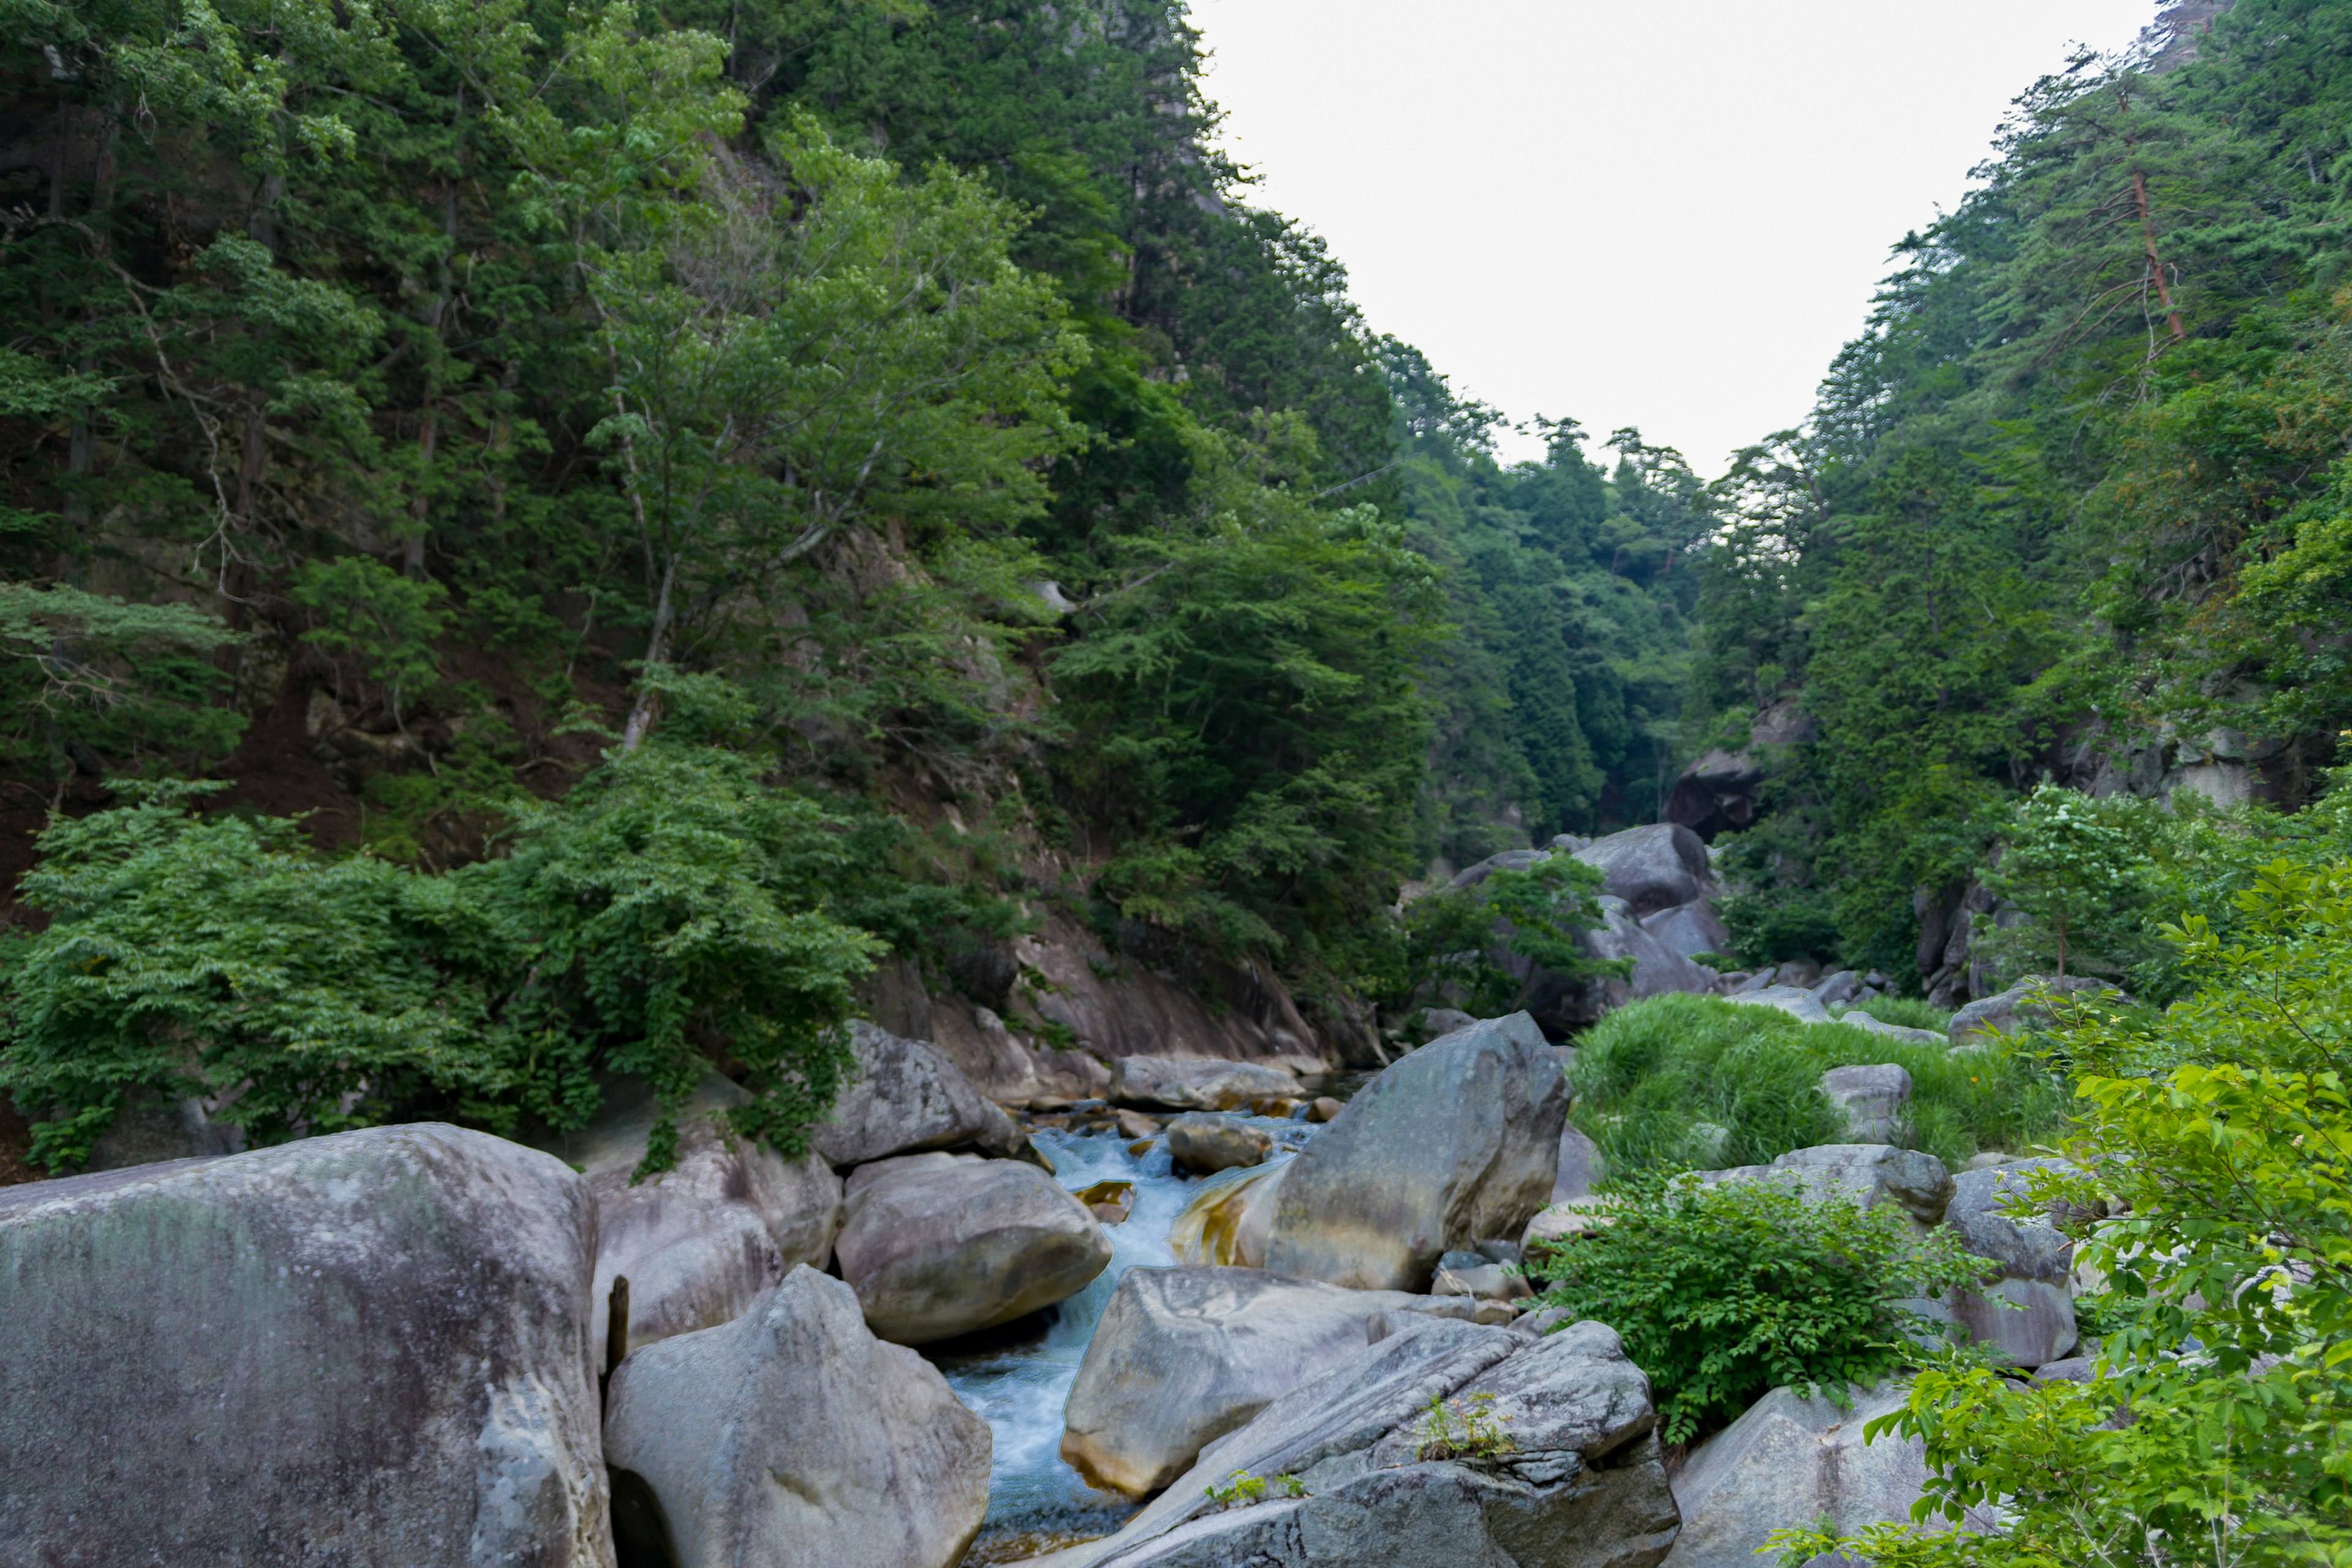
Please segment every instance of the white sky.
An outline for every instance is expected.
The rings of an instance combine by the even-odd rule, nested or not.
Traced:
[[[1965,7],[1905,0],[1192,0],[1213,57],[1206,89],[1227,112],[1223,145],[1261,176],[1254,201],[1300,220],[1330,242],[1372,327],[1418,345],[1457,389],[1525,418],[1575,416],[1598,438],[1628,423],[1714,476],[1735,448],[1801,420],[1832,356],[1860,330],[1892,244],[1959,198],[2010,100],[2064,60],[2070,42],[2119,48],[2154,15],[2155,0],[1974,0]],[[1538,455],[1533,437],[1505,437],[1506,458]]]

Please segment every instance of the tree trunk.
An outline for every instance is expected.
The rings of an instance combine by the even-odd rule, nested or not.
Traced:
[[[2171,335],[2176,342],[2185,341],[2185,328],[2180,315],[2173,301],[2157,243],[2145,172],[2135,171],[2133,174],[2134,192],[2142,229],[2146,257]]]

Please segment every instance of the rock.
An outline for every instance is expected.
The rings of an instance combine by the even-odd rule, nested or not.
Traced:
[[[1880,1021],[1870,1012],[1858,1008],[1851,1008],[1835,1021],[1844,1025],[1890,1038],[1919,1045],[1946,1045],[1948,1037],[1935,1031],[1906,1027]]]
[[[1956,1045],[1973,1035],[2013,1035],[2048,1027],[2053,1019],[2053,1008],[2097,998],[2115,1003],[2127,1002],[2129,998],[2116,987],[2082,977],[2058,978],[2029,975],[2000,993],[1972,1002],[1955,1012],[1948,1026],[1948,1038]]]
[[[1908,1072],[1897,1064],[1836,1067],[1824,1072],[1818,1083],[1822,1092],[1844,1116],[1850,1140],[1857,1143],[1884,1143],[1889,1142],[1902,1126],[1913,1085]]]
[[[1192,1465],[1202,1446],[1246,1424],[1270,1403],[1365,1345],[1368,1321],[1379,1312],[1408,1310],[1417,1299],[1401,1292],[1358,1291],[1238,1268],[1138,1268],[1123,1273],[1090,1341],[1066,1405],[1061,1456],[1092,1483],[1139,1498],[1159,1491]]]
[[[1429,1294],[1439,1296],[1465,1296],[1486,1300],[1514,1300],[1532,1296],[1534,1290],[1523,1275],[1506,1269],[1501,1264],[1480,1259],[1470,1267],[1442,1266],[1437,1271]]]
[[[2063,1162],[2035,1161],[1964,1173],[1958,1177],[1943,1222],[1958,1232],[1965,1248],[1994,1266],[1981,1289],[1953,1290],[1947,1303],[1951,1318],[2011,1365],[2029,1370],[2063,1358],[2074,1349],[2078,1338],[2071,1289],[2074,1251],[2073,1240],[2051,1223],[2049,1215],[2032,1205],[2028,1184],[2031,1171]]]
[[[845,1284],[801,1266],[732,1322],[633,1351],[612,1378],[604,1447],[616,1487],[649,1499],[683,1568],[954,1568],[977,1532],[986,1510],[992,1441],[987,1423],[961,1405],[940,1373],[915,1352],[877,1340],[861,1319],[857,1300]]]
[[[0,1189],[0,1316],[9,1337],[0,1373],[0,1557],[12,1563],[273,1563],[295,1560],[400,1568],[426,1563],[518,1563],[538,1568],[608,1568],[613,1561],[588,1331],[596,1207],[587,1184],[553,1156],[488,1135],[433,1123],[351,1131],[216,1159],[185,1161]]]
[[[1694,1169],[1709,1170],[1719,1167],[1727,1155],[1732,1134],[1729,1127],[1706,1121],[1696,1121],[1689,1124],[1683,1147],[1685,1156]]]
[[[1976,1289],[1955,1289],[1945,1302],[1950,1319],[1964,1328],[1977,1343],[1991,1347],[1997,1361],[2028,1371],[2065,1357],[2077,1347],[2078,1332],[2071,1294],[2063,1284],[2002,1277]]]
[[[1552,1204],[1538,1214],[1524,1230],[1519,1244],[1524,1252],[1533,1252],[1539,1247],[1565,1242],[1604,1227],[1615,1218],[1605,1200],[1585,1197]]]
[[[1579,945],[1594,960],[1631,962],[1630,976],[1594,979],[1563,976],[1503,947],[1490,954],[1498,965],[1521,982],[1521,1005],[1545,1030],[1564,1035],[1591,1025],[1610,1011],[1647,996],[1675,993],[1707,994],[1715,990],[1715,973],[1666,947],[1640,924],[1624,900],[1605,895],[1598,900],[1604,924],[1576,933]]]
[[[1687,905],[1706,896],[1713,888],[1705,842],[1691,829],[1671,822],[1632,828],[1601,838],[1574,853],[1576,858],[1604,872],[1604,894],[1624,900],[1637,920],[1674,907]]]
[[[1131,1215],[1135,1201],[1134,1184],[1129,1181],[1105,1180],[1078,1190],[1073,1194],[1105,1226],[1123,1224]]]
[[[1843,970],[1826,976],[1811,988],[1816,997],[1825,1007],[1841,1005],[1853,1000],[1862,988],[1859,975],[1852,970]]]
[[[1332,1097],[1319,1095],[1309,1103],[1307,1120],[1317,1123],[1327,1123],[1336,1118],[1343,1108],[1343,1102]]]
[[[2080,1355],[2046,1363],[2034,1370],[2029,1381],[2038,1384],[2060,1382],[2086,1383],[2092,1381],[2097,1358],[2090,1355]]]
[[[1265,1245],[1265,1266],[1277,1272],[1362,1289],[1422,1289],[1441,1251],[1486,1237],[1518,1234],[1551,1194],[1569,1097],[1557,1065],[1524,1015],[1478,1024],[1414,1051],[1368,1083],[1336,1119],[1286,1166]]]
[[[1420,1014],[1422,1026],[1430,1037],[1434,1038],[1470,1026],[1480,1021],[1473,1016],[1461,1010],[1449,1008],[1426,1008]]]
[[[1122,1137],[1137,1140],[1150,1139],[1160,1135],[1163,1129],[1163,1124],[1160,1120],[1133,1110],[1121,1109],[1116,1112],[1115,1122]]]
[[[241,1152],[245,1145],[243,1129],[232,1123],[211,1121],[202,1102],[194,1099],[164,1100],[144,1089],[128,1095],[110,1128],[95,1141],[84,1171],[97,1173],[186,1158],[214,1158]]]
[[[1257,1063],[1129,1056],[1113,1064],[1109,1099],[1122,1105],[1202,1110],[1230,1110],[1244,1108],[1259,1099],[1297,1096],[1301,1090],[1296,1079],[1286,1071]]]
[[[1767,1539],[1777,1529],[1816,1524],[1850,1535],[1876,1521],[1907,1524],[1927,1477],[1923,1445],[1890,1435],[1872,1444],[1864,1440],[1866,1422],[1903,1407],[1908,1390],[1895,1386],[1851,1392],[1851,1408],[1841,1409],[1825,1397],[1803,1399],[1785,1386],[1768,1393],[1733,1424],[1692,1449],[1672,1485],[1684,1526],[1666,1562],[1670,1568],[1754,1568]]]
[[[729,1321],[798,1264],[826,1265],[840,1219],[842,1184],[827,1163],[814,1154],[794,1163],[731,1132],[719,1118],[751,1098],[743,1089],[711,1072],[677,1118],[678,1156],[672,1170],[632,1184],[658,1109],[648,1086],[636,1078],[609,1081],[598,1116],[578,1131],[547,1135],[538,1145],[584,1172],[597,1207],[596,1266],[592,1287],[593,1365],[604,1367],[610,1290],[615,1275],[630,1279],[628,1345],[635,1346]]]
[[[1450,887],[1457,891],[1479,885],[1496,870],[1525,870],[1549,858],[1549,849],[1518,848],[1501,852],[1467,867],[1451,879]]]
[[[1832,1022],[1825,1005],[1810,990],[1789,984],[1775,984],[1731,994],[1725,999],[1736,1004],[1772,1007],[1784,1012],[1808,1026]]]
[[[1044,1558],[1036,1568],[1223,1568],[1277,1563],[1286,1568],[1653,1568],[1673,1542],[1678,1521],[1656,1451],[1648,1383],[1607,1327],[1586,1321],[1538,1339],[1505,1328],[1391,1312],[1387,1333],[1276,1400],[1249,1424],[1207,1447],[1195,1466],[1116,1535]],[[1512,1453],[1464,1464],[1425,1450],[1431,1399],[1448,1399],[1450,1412],[1484,1408],[1517,1446]],[[1296,1476],[1302,1496],[1270,1487],[1263,1500],[1228,1508],[1203,1493],[1238,1470],[1257,1477]]]
[[[1217,1115],[1187,1114],[1177,1118],[1167,1124],[1166,1134],[1171,1160],[1179,1168],[1200,1174],[1213,1174],[1225,1169],[1260,1164],[1272,1153],[1273,1141],[1267,1132]]]
[[[1264,1268],[1266,1246],[1282,1180],[1291,1161],[1286,1158],[1256,1166],[1229,1170],[1207,1180],[1172,1224],[1169,1241],[1175,1258],[1181,1265]]]
[[[1889,1204],[1901,1208],[1919,1226],[1939,1224],[1955,1191],[1954,1181],[1942,1163],[1930,1154],[1882,1144],[1829,1144],[1789,1152],[1767,1165],[1699,1173],[1697,1178],[1710,1183],[1748,1178],[1781,1181],[1813,1200],[1836,1194],[1867,1208]]]
[[[1517,1267],[1524,1261],[1524,1254],[1516,1241],[1506,1238],[1489,1238],[1478,1242],[1475,1248],[1475,1253],[1488,1262]]]
[[[1727,994],[1747,994],[1763,990],[1774,983],[1780,972],[1778,966],[1768,965],[1745,976],[1735,984],[1727,988]]]
[[[1701,953],[1729,954],[1732,939],[1711,901],[1702,899],[1655,912],[1639,921],[1643,930],[1664,948],[1687,959]]]
[[[858,1069],[857,1081],[843,1091],[828,1121],[813,1129],[811,1142],[819,1153],[837,1167],[862,1164],[905,1153],[972,1146],[999,1158],[1014,1155],[1025,1140],[1008,1114],[983,1097],[957,1067],[929,1043],[901,1038],[861,1019],[849,1026]]]
[[[925,1152],[860,1166],[848,1180],[843,1227],[835,1246],[843,1279],[854,1289],[872,1331],[900,1345],[922,1344],[1006,1322],[1066,1299],[1086,1287],[1109,1261],[1112,1245],[1087,1207],[1035,1167],[1020,1163]]]

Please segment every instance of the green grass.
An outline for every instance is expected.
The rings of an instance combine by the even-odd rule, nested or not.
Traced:
[[[2062,1118],[2063,1091],[2036,1062],[1997,1047],[1954,1057],[1941,1045],[1903,1043],[1840,1024],[1805,1026],[1776,1010],[1691,994],[1671,994],[1641,1001],[1611,1015],[1580,1038],[1572,1119],[1600,1146],[1613,1174],[1766,1163],[1790,1150],[1843,1140],[1844,1126],[1816,1084],[1825,1068],[1846,1065],[1895,1063],[1911,1073],[1909,1123],[1895,1141],[1936,1154],[1956,1169],[1981,1149],[2021,1152],[2055,1135]],[[1869,1009],[1884,1022],[1938,1028],[1940,1016],[1915,1002]],[[1701,1123],[1727,1130],[1718,1152]]]
[[[1951,1016],[1949,1012],[1937,1008],[1921,998],[1879,997],[1854,1005],[1883,1023],[1898,1026],[1927,1029],[1940,1034],[1946,1031]],[[1839,1016],[1853,1008],[1842,1007],[1832,1010]]]

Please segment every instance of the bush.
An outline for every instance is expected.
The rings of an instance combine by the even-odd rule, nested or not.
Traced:
[[[428,1115],[509,1131],[528,1115],[557,1128],[580,1125],[596,1110],[600,1073],[641,1073],[673,1108],[721,1060],[756,1098],[735,1114],[739,1130],[794,1153],[831,1104],[849,1059],[835,1026],[881,944],[838,908],[877,878],[853,861],[850,824],[813,800],[763,786],[755,763],[722,751],[654,746],[612,759],[560,804],[519,803],[510,855],[436,878],[361,855],[334,860],[309,851],[296,822],[201,816],[202,785],[118,786],[130,804],[85,819],[52,821],[23,894],[52,921],[13,962],[0,1088],[36,1116],[32,1156],[52,1172],[79,1164],[133,1091],[208,1099],[259,1143]],[[647,1168],[667,1163],[673,1129],[657,1123]]]
[[[1538,1302],[1612,1325],[1654,1384],[1664,1442],[1684,1444],[1736,1416],[1769,1388],[1784,1384],[1846,1405],[1848,1384],[1873,1384],[1916,1358],[1911,1336],[1927,1322],[1902,1303],[1978,1278],[1983,1264],[1969,1258],[1948,1230],[1919,1237],[1905,1215],[1891,1208],[1864,1209],[1838,1198],[1813,1203],[1780,1185],[1739,1180],[1709,1187],[1684,1181],[1613,1202],[1609,1226],[1554,1247],[1538,1247],[1529,1270],[1551,1283]]]
[[[2352,1099],[2344,1058],[2352,1032],[2352,866],[2305,868],[2278,861],[2235,899],[2231,941],[2195,916],[2163,932],[2196,989],[2153,1024],[2134,1015],[2087,1017],[2058,1032],[2061,1045],[2079,1066],[2080,1131],[2067,1151],[2091,1177],[2043,1177],[2034,1196],[2125,1215],[2088,1226],[2081,1256],[2111,1281],[2095,1310],[2105,1331],[2099,1377],[2087,1384],[2017,1384],[1980,1369],[1923,1372],[1905,1410],[1872,1426],[1923,1439],[1932,1474],[1917,1521],[1998,1502],[1998,1531],[1923,1534],[1889,1523],[1842,1542],[1821,1531],[1788,1531],[1775,1542],[1799,1561],[1832,1550],[1889,1568],[2042,1568],[2061,1563],[2273,1565],[2352,1563]]]
[[[1981,1149],[2021,1150],[2053,1135],[2060,1122],[2061,1094],[2038,1059],[1995,1044],[1958,1057],[1938,1044],[1910,1044],[1838,1024],[1807,1026],[1774,1009],[1690,994],[1648,998],[1611,1014],[1579,1040],[1574,1121],[1601,1149],[1612,1171],[1629,1173],[1685,1166],[1761,1163],[1796,1148],[1843,1140],[1844,1125],[1816,1087],[1822,1072],[1835,1066],[1892,1063],[1906,1068],[1914,1082],[1906,1142],[1957,1166]],[[1709,1149],[1702,1122],[1727,1131],[1719,1149]],[[1889,1023],[1900,1009],[1870,1009]]]

